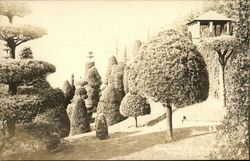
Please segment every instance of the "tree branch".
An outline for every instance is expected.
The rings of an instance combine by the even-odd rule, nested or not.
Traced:
[[[16,42],[16,46],[20,45],[21,44],[30,40],[31,39],[27,39],[22,41],[21,41],[17,43]]]
[[[225,59],[225,63],[227,63],[228,60],[234,51],[233,49],[226,57]]]

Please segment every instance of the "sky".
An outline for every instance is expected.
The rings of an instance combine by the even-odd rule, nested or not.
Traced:
[[[52,86],[62,88],[63,84],[65,80],[70,80],[71,74],[75,74],[75,82],[85,75],[84,65],[88,60],[87,55],[90,50],[94,53],[94,60],[100,75],[104,78],[107,69],[108,59],[114,54],[118,45],[119,56],[118,54],[118,61],[122,61],[122,57],[126,45],[128,55],[130,55],[133,45],[136,40],[147,41],[148,35],[152,36],[159,31],[163,27],[168,26],[182,16],[191,11],[201,7],[203,1],[195,0],[191,1],[185,0],[159,0],[151,1],[147,0],[123,1],[122,0],[116,1],[85,1],[81,0],[67,1],[60,1],[28,1],[33,11],[31,14],[22,18],[14,17],[14,23],[22,23],[40,26],[46,28],[48,34],[41,38],[24,43],[17,48],[17,52],[25,46],[31,46],[35,58],[46,61],[56,66],[56,72],[48,76],[48,80]],[[0,18],[0,23],[6,23],[7,19]]]

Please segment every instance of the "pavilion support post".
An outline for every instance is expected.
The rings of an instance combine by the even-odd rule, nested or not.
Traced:
[[[209,23],[209,30],[212,34],[213,30],[213,22],[211,20]]]
[[[201,30],[200,21],[198,21],[197,23],[198,29],[198,33],[200,39],[201,37]]]
[[[227,33],[229,36],[230,32],[230,22],[227,22]]]

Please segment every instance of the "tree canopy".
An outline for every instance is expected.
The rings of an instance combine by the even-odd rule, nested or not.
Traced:
[[[14,43],[15,46],[17,46],[27,41],[39,38],[47,34],[47,33],[46,29],[41,27],[30,25],[23,24],[15,25],[12,24],[8,25],[0,26],[0,40],[3,40],[7,42],[8,43]]]
[[[179,106],[183,106],[204,100],[207,98],[208,86],[208,77],[204,61],[189,38],[174,30],[164,30],[157,35],[147,44],[141,48],[135,61],[130,66],[131,72],[128,73],[128,81],[134,91],[153,98],[157,101],[164,103],[172,103]]]
[[[21,1],[0,1],[0,6],[1,10],[0,11],[0,15],[7,16],[9,20],[10,23],[12,23],[14,16],[23,17],[31,13],[33,11],[30,8],[30,7],[27,2]]]
[[[55,72],[56,69],[54,65],[48,63],[43,61],[33,60],[29,59],[25,60],[21,60],[5,59],[7,60],[2,60],[0,66],[0,83],[6,84],[13,83],[20,83],[25,80],[31,80],[37,77],[39,77],[46,74]]]

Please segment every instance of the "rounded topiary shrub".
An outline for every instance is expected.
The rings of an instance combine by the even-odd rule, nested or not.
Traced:
[[[97,117],[95,128],[96,128],[96,136],[97,138],[102,140],[103,139],[107,139],[108,137],[108,127],[107,122],[104,115],[103,114],[99,114]]]
[[[123,99],[120,106],[120,110],[121,114],[125,116],[134,117],[136,122],[136,128],[137,126],[137,118],[138,116],[142,116],[148,114],[150,114],[151,110],[150,109],[150,105],[147,103],[146,98],[141,97],[140,95],[136,94],[127,93]]]

